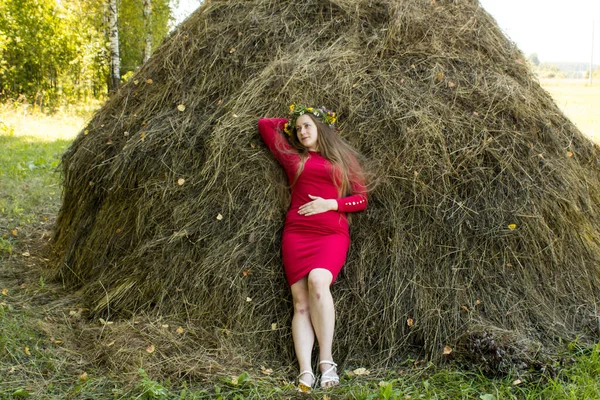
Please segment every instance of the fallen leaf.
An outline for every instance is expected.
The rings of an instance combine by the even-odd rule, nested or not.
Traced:
[[[522,381],[519,379],[516,380],[511,383],[515,386],[522,384]]]
[[[219,221],[223,219],[223,216],[219,213],[216,218],[218,221],[219,219]]]
[[[184,330],[180,325],[176,330],[176,331],[178,334],[182,334],[184,331]]]
[[[271,325],[271,329],[274,330],[278,329],[277,328],[277,323],[272,323]]]
[[[185,109],[186,108],[184,104],[179,104],[177,107],[177,109],[181,112],[183,112]]]
[[[411,327],[414,325],[414,320],[412,318],[408,318],[407,320],[407,324],[410,328]]]
[[[1,292],[2,294],[2,295],[6,296],[8,294],[8,290],[7,288],[3,288]]]
[[[450,346],[445,346],[443,350],[443,354],[446,355],[447,355],[451,354],[453,350],[452,349]]]
[[[466,305],[462,305],[461,308],[462,310],[467,311],[468,311],[468,307]]]
[[[473,114],[473,116],[478,116],[479,115],[478,112],[474,111]]]
[[[126,130],[124,133],[124,136],[128,136],[129,134],[128,130],[127,132]]]
[[[437,75],[437,80],[441,82],[444,78],[444,76],[443,72],[439,72]]]
[[[140,137],[143,141],[146,135],[146,131],[145,133],[144,131],[140,133]]]
[[[153,80],[149,78],[146,80],[147,85],[148,84],[152,84],[153,82]]]
[[[141,126],[146,126],[147,124],[146,120],[145,122],[144,120],[141,124]]]
[[[513,223],[514,224],[510,224],[506,227],[508,227],[508,229],[513,230],[517,228],[517,225]]]
[[[232,114],[233,118],[237,118],[240,117],[236,114]]]
[[[246,277],[252,274],[252,272],[248,269],[246,269],[242,271],[242,275],[245,277]]]
[[[266,367],[261,366],[261,373],[265,375],[271,375],[273,372],[273,370],[269,368],[264,368]]]
[[[231,379],[231,384],[236,385],[238,385],[238,377],[236,376],[232,376]]]
[[[154,345],[150,345],[146,348],[146,352],[150,354],[154,352],[155,351],[155,347]]]
[[[182,186],[185,182],[185,179],[183,178],[179,178],[177,182],[178,184],[178,185]]]
[[[138,85],[139,81],[140,80],[135,80],[133,81],[134,85]]]
[[[30,257],[30,253],[27,251],[25,251],[22,255],[25,257]]]
[[[366,375],[365,376],[370,374],[370,371],[365,368],[361,367],[362,368],[358,368],[352,371],[355,375],[360,376]]]
[[[122,231],[121,228],[117,228],[115,232],[118,234]]]
[[[229,53],[233,53],[237,51],[236,50],[235,48],[231,48],[229,51]]]
[[[84,135],[86,135],[90,132],[88,130],[84,130]]]
[[[478,298],[476,301],[476,305],[480,305],[482,303]]]
[[[169,328],[169,325],[167,324],[162,324],[161,327],[162,328],[164,329]]]
[[[221,105],[223,102],[222,98],[221,100],[220,98],[217,103],[219,105]]]
[[[26,345],[24,348],[25,355],[26,354],[28,356],[32,355],[31,354],[29,349]]]
[[[573,152],[569,151],[566,153],[567,157],[569,157],[569,158],[573,156]]]
[[[450,81],[451,82],[448,82],[447,86],[450,88],[452,88],[456,86],[456,84],[454,82]]]
[[[248,297],[246,299],[247,302],[251,302],[252,300],[252,298]]]
[[[11,229],[11,233],[13,237],[17,237],[18,233],[17,229],[13,229],[12,231]]]
[[[84,372],[77,378],[82,381],[86,381],[88,378],[88,374],[85,372]]]

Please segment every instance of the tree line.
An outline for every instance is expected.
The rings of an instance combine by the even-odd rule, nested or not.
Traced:
[[[24,101],[44,107],[53,108],[62,104],[103,98],[109,92],[116,89],[122,80],[128,78],[150,55],[168,33],[173,23],[172,5],[166,0],[0,0],[0,100],[4,102],[10,100]]]

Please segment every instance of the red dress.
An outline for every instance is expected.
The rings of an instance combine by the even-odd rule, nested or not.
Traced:
[[[352,182],[352,196],[338,198],[338,190],[334,183],[331,163],[317,152],[309,151],[309,156],[300,175],[291,189],[291,204],[286,216],[282,239],[282,248],[283,262],[287,280],[290,286],[297,282],[315,268],[324,268],[332,272],[334,282],[345,261],[350,242],[346,213],[364,210],[367,205],[366,189],[363,181]],[[289,143],[283,135],[283,126],[288,120],[278,119],[259,119],[258,128],[263,140],[285,171],[290,185],[295,181],[297,171],[302,161],[300,155]],[[298,213],[299,207],[311,201],[309,195],[321,197],[325,199],[337,199],[338,210],[307,216]]]

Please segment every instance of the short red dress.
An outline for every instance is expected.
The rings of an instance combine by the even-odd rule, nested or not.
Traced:
[[[291,204],[286,216],[282,239],[282,248],[283,262],[287,280],[290,286],[297,282],[315,268],[324,268],[332,272],[334,282],[345,262],[350,243],[348,224],[346,213],[364,210],[367,205],[367,192],[363,181],[355,179],[352,183],[352,195],[338,199],[338,190],[334,182],[331,163],[316,152],[309,151],[309,156],[300,175],[291,189]],[[265,119],[258,120],[258,128],[263,140],[285,171],[290,185],[295,181],[297,171],[302,161],[300,155],[289,143],[283,135],[283,127],[287,120],[278,118],[272,119]],[[297,213],[300,206],[311,201],[309,195],[330,199],[337,199],[338,210],[307,216]]]

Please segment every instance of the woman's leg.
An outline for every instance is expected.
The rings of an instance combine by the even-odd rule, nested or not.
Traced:
[[[319,345],[319,359],[332,361],[332,346],[335,323],[335,313],[333,299],[330,291],[330,287],[333,277],[330,271],[326,269],[318,268],[311,271],[308,276],[308,288],[310,309],[311,311],[310,315],[312,323]],[[322,373],[332,366],[328,364],[319,365]]]
[[[292,334],[295,350],[299,365],[300,371],[312,371],[311,358],[315,335],[311,321],[310,312],[310,307],[307,276],[298,281],[291,286],[293,301],[294,312],[292,322]],[[304,381],[311,384],[313,383],[313,379],[309,374],[305,374],[299,377]]]

